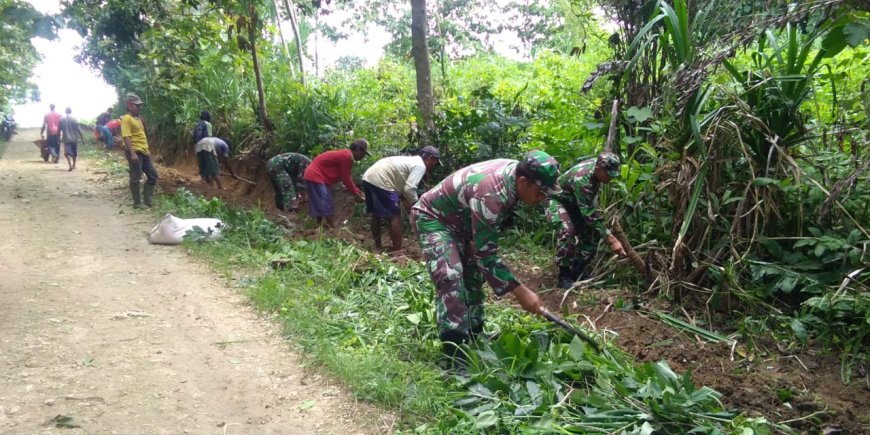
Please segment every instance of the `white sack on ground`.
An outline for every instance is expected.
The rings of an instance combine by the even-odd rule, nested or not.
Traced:
[[[197,227],[203,232],[208,234],[207,240],[218,240],[221,236],[221,230],[224,226],[223,222],[218,219],[209,218],[183,219],[168,214],[149,233],[148,240],[151,244],[174,245],[181,243],[185,235]]]

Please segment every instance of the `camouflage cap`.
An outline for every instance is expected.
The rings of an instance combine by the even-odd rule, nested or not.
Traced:
[[[607,174],[610,178],[617,178],[621,176],[620,167],[621,163],[619,158],[616,154],[609,152],[602,152],[597,156],[596,166],[597,166],[605,170]]]
[[[529,170],[531,177],[539,188],[547,195],[556,195],[563,192],[558,184],[558,178],[560,174],[559,165],[555,158],[543,151],[536,150],[526,153],[522,161],[526,165]]]

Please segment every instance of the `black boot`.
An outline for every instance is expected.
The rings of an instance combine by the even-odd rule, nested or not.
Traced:
[[[465,352],[460,346],[468,340],[468,337],[463,334],[453,331],[450,331],[441,333],[442,346],[442,350],[446,358],[446,371],[461,377],[467,377],[467,362]]]
[[[575,278],[573,271],[568,267],[559,266],[558,284],[561,289],[568,289],[574,286]]]
[[[578,262],[573,265],[570,270],[575,281],[587,279],[590,277],[587,270],[588,262],[582,261],[584,262]]]
[[[143,195],[142,202],[145,207],[150,208],[152,205],[152,200],[155,186],[150,184],[145,184],[143,190]]]
[[[469,332],[470,335],[469,340],[472,342],[482,340],[485,342],[491,342],[498,341],[501,335],[500,333],[492,333],[486,334],[484,333],[483,324],[471,328]]]
[[[473,342],[478,339],[482,337],[483,337],[483,325],[481,324],[482,325],[473,326],[469,331],[469,339],[468,337],[469,342]]]
[[[130,186],[131,194],[133,201],[133,206],[135,209],[139,209],[143,208],[141,201],[141,193],[139,187],[139,183],[132,183],[131,181]]]

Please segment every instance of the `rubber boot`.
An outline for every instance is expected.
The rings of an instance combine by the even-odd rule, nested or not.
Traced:
[[[139,183],[130,183],[130,188],[131,194],[133,201],[133,208],[138,209],[142,209],[143,207],[141,200],[141,194],[139,188]]]
[[[451,342],[442,342],[442,349],[447,359],[446,364],[448,372],[457,376],[464,377],[468,377],[466,356],[457,343]]]
[[[447,331],[440,334],[442,342],[442,350],[446,358],[446,371],[461,377],[467,377],[467,363],[465,354],[460,346],[468,340],[468,336],[452,331]]]
[[[143,190],[143,203],[144,207],[150,208],[152,205],[152,200],[155,186],[150,184],[145,184]]]
[[[469,331],[469,342],[473,342],[483,336],[483,324],[475,326],[473,326]]]
[[[559,288],[566,289],[570,289],[574,284],[575,280],[575,276],[571,268],[567,267],[559,266],[558,282]]]
[[[580,261],[575,263],[570,270],[575,281],[579,280],[583,280],[589,278],[589,274],[587,272],[587,268],[588,262],[584,261]]]
[[[483,328],[483,324],[476,326],[471,328],[469,332],[469,341],[471,342],[483,340],[485,342],[492,342],[497,341],[500,337],[501,333],[495,333],[485,334]]]

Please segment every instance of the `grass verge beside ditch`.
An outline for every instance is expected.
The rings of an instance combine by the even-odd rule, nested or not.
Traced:
[[[357,397],[395,409],[400,417],[400,431],[431,433],[624,433],[653,434],[719,433],[770,434],[772,426],[762,418],[745,418],[741,413],[723,409],[717,391],[692,385],[689,376],[673,373],[664,362],[638,364],[610,344],[600,355],[581,342],[532,317],[498,303],[488,306],[487,332],[499,334],[497,340],[485,340],[469,348],[470,377],[446,376],[439,367],[440,347],[435,326],[434,293],[425,268],[415,261],[401,266],[351,245],[331,239],[288,241],[285,230],[267,220],[261,211],[230,209],[217,199],[206,200],[183,189],[160,200],[161,209],[181,217],[217,217],[229,224],[220,242],[185,242],[187,248],[230,277],[234,268],[262,272],[246,282],[246,290],[254,304],[263,311],[278,313],[292,340],[302,345],[305,353],[347,384]],[[274,270],[268,265],[279,258],[285,266]]]

